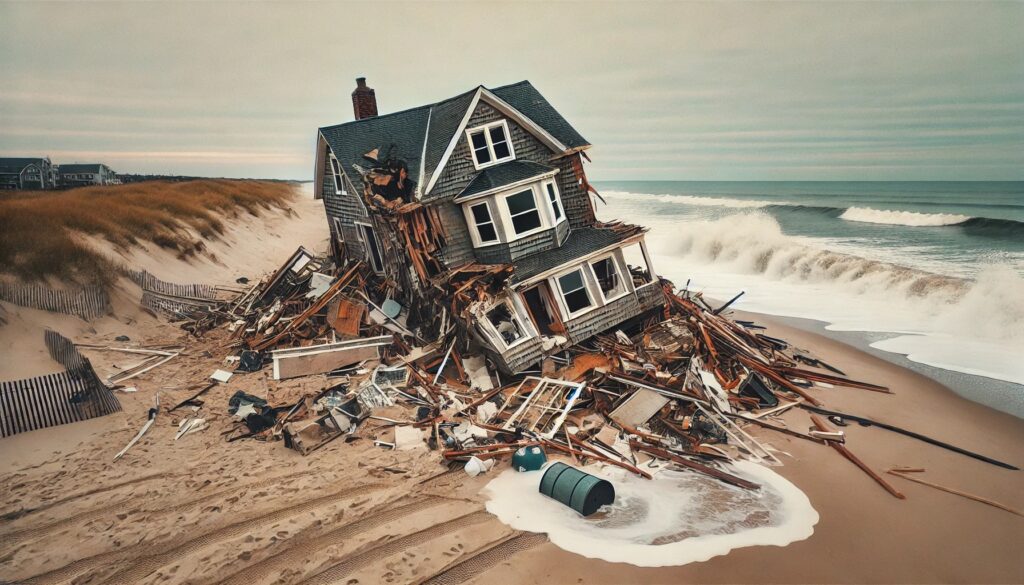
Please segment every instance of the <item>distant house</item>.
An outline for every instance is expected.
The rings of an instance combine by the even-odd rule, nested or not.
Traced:
[[[105,164],[99,164],[63,164],[59,166],[60,180],[60,185],[65,188],[98,185],[118,184],[117,174]]]
[[[0,189],[48,190],[56,188],[58,183],[57,167],[51,163],[50,158],[0,158]]]
[[[532,368],[548,355],[630,322],[634,324],[664,308],[664,294],[644,244],[644,227],[597,221],[582,161],[590,145],[528,81],[491,89],[480,86],[444,101],[379,116],[374,92],[361,77],[352,96],[356,121],[319,128],[314,182],[315,196],[324,200],[336,256],[363,261],[381,277],[408,316],[408,327],[428,326],[447,315],[504,370],[516,373]],[[437,291],[470,274],[494,274],[485,286],[482,280],[470,282],[439,302]]]

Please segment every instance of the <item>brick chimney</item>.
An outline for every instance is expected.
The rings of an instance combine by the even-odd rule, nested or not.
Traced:
[[[378,114],[374,90],[366,85],[366,77],[360,77],[356,79],[357,87],[352,93],[352,99],[355,119],[359,120],[372,117],[376,117]]]

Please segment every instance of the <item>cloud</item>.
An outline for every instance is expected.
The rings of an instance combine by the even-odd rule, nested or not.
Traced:
[[[388,3],[386,19],[373,4],[298,4],[269,2],[252,4],[104,3],[0,3],[5,32],[0,37],[0,151],[77,157],[115,157],[122,169],[289,178],[310,178],[316,128],[352,119],[349,95],[355,76],[368,76],[383,113],[446,98],[480,84],[498,85],[529,78],[595,146],[594,179],[793,179],[1022,179],[1024,164],[1024,3],[589,3]],[[373,21],[374,35],[350,33]]]

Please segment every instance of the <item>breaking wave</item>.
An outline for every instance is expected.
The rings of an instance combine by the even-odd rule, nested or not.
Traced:
[[[970,235],[1000,239],[1011,239],[1024,238],[1024,222],[1012,220],[948,213],[930,213],[896,210],[883,210],[866,207],[839,207],[804,205],[794,203],[763,200],[664,194],[656,195],[618,191],[609,191],[605,194],[613,198],[645,202],[655,202],[704,207],[714,207],[736,209],[760,209],[775,214],[810,214],[840,219],[853,222],[910,227],[944,227],[961,229]],[[1019,208],[1015,205],[986,205],[982,207]]]
[[[938,328],[965,336],[989,340],[1014,340],[1024,343],[1024,279],[1009,267],[996,265],[983,269],[976,279],[958,278],[816,247],[784,233],[776,219],[764,212],[750,212],[732,215],[718,220],[692,223],[686,231],[674,230],[673,249],[665,251],[691,264],[712,265],[737,273],[757,275],[775,281],[821,285],[836,295],[852,295],[875,302],[905,317],[912,313],[930,329]],[[878,316],[882,323],[890,319]]]
[[[647,202],[653,201],[657,202],[708,207],[718,207],[742,209],[747,208],[760,208],[779,204],[774,201],[730,198],[724,197],[711,197],[684,195],[635,193],[622,191],[608,191],[603,194],[619,199]]]
[[[870,208],[850,207],[843,212],[839,217],[844,220],[887,225],[899,225],[917,227],[925,227],[948,226],[961,224],[973,218],[964,215],[940,213],[923,213],[908,211],[880,210]]]

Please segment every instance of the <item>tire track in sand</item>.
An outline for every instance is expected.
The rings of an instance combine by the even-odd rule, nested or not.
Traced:
[[[186,538],[164,543],[143,542],[126,548],[95,555],[74,561],[62,567],[32,577],[22,582],[28,584],[64,582],[87,571],[102,567],[110,567],[128,564],[128,567],[101,581],[107,583],[124,583],[133,584],[175,558],[184,556],[217,542],[244,535],[258,528],[319,507],[325,504],[385,488],[383,484],[366,484],[331,493],[314,499],[266,513],[261,511],[254,513],[252,517],[214,530],[194,538]],[[161,551],[154,553],[154,548]]]
[[[249,585],[256,583],[282,569],[296,566],[302,561],[311,557],[316,551],[341,542],[366,531],[403,518],[419,511],[449,502],[444,498],[429,496],[397,507],[392,503],[386,504],[384,509],[359,518],[340,527],[319,535],[287,540],[279,544],[284,544],[287,548],[281,552],[251,565],[219,581],[220,585]]]
[[[353,572],[366,566],[412,547],[420,545],[440,537],[460,530],[467,527],[495,519],[492,515],[483,510],[479,510],[417,532],[391,540],[362,552],[356,553],[345,558],[317,574],[301,582],[304,585],[319,585],[337,582]]]
[[[162,506],[153,503],[143,496],[134,496],[113,504],[90,510],[43,525],[19,530],[6,535],[2,540],[4,552],[25,541],[43,536],[60,529],[78,523],[82,523],[101,518],[110,513],[123,511],[134,502],[142,499],[151,505],[128,511],[126,513],[144,513],[148,512],[171,513],[190,508],[199,504],[248,489],[256,489],[272,485],[296,477],[311,474],[315,470],[307,470],[241,485],[233,485],[225,489],[210,493],[195,499],[170,506]]]
[[[488,570],[505,560],[519,553],[549,541],[544,533],[520,533],[509,538],[500,541],[478,552],[474,552],[467,558],[447,567],[440,572],[420,582],[419,585],[459,585]]]
[[[172,477],[179,474],[169,472],[160,472],[100,487],[77,493],[49,502],[41,503],[33,507],[23,507],[19,509],[0,514],[0,520],[14,520],[29,514],[42,511],[68,502],[88,496],[110,491],[131,485],[165,477]]]

